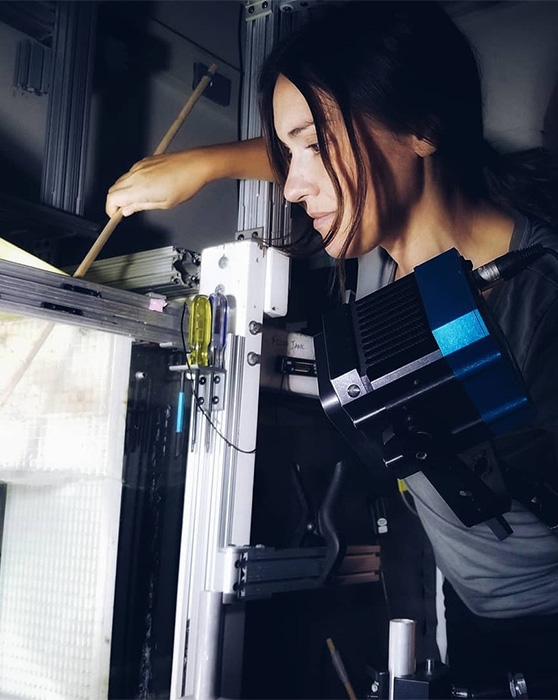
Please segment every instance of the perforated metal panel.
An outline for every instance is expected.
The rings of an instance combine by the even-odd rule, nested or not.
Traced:
[[[107,698],[116,558],[120,511],[122,462],[131,339],[97,330],[57,324],[0,409],[0,480],[7,482],[0,569],[0,693],[25,698],[68,700]],[[0,325],[0,385],[5,388],[20,364],[28,360],[26,351],[48,321],[3,314]]]

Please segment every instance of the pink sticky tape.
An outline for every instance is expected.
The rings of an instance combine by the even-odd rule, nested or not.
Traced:
[[[164,299],[156,298],[150,298],[149,303],[149,310],[157,311],[159,312],[163,312],[166,302]]]

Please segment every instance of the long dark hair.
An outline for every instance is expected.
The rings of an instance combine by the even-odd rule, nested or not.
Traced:
[[[273,92],[278,75],[284,75],[298,88],[308,103],[315,122],[323,161],[342,207],[341,186],[328,149],[327,122],[324,111],[323,95],[333,99],[341,113],[355,159],[356,176],[351,192],[353,212],[352,225],[340,256],[341,264],[361,222],[366,195],[367,163],[372,174],[374,188],[384,202],[390,195],[389,169],[381,160],[365,120],[375,120],[395,134],[412,134],[433,144],[437,149],[432,157],[437,174],[448,196],[457,191],[471,200],[488,199],[504,207],[514,207],[548,221],[556,214],[546,210],[553,200],[532,194],[543,184],[540,176],[533,178],[533,167],[510,169],[483,137],[481,80],[475,55],[467,39],[436,2],[368,1],[361,0],[327,8],[321,17],[311,20],[306,27],[280,44],[266,60],[260,78],[260,105],[264,135],[274,171],[279,182],[284,184],[288,170],[288,157],[273,131]],[[340,211],[324,246],[330,241],[343,215]]]

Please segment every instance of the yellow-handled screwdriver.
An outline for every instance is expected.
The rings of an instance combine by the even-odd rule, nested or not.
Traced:
[[[200,366],[208,366],[208,352],[211,339],[211,305],[207,296],[203,295],[196,295],[193,300],[190,311],[189,328],[190,364]]]
[[[200,376],[201,368],[208,366],[208,353],[211,336],[211,303],[206,295],[195,295],[190,308],[189,331],[189,344],[190,348],[189,359],[190,365],[198,367],[193,371],[194,404],[195,409],[192,417],[192,427],[191,450],[193,450],[196,442],[198,408],[202,409],[205,399],[201,394],[205,394],[207,379],[206,375]]]

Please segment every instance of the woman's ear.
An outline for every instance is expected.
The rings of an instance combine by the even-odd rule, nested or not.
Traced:
[[[412,146],[413,150],[418,156],[423,158],[431,155],[436,152],[437,148],[433,143],[423,138],[418,137],[413,135],[411,136],[412,142]]]

